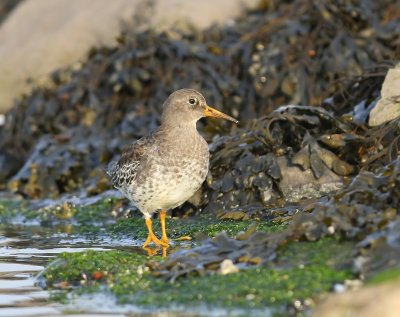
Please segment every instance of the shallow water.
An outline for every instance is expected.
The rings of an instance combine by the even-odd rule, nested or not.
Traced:
[[[50,301],[50,293],[35,285],[35,275],[39,272],[58,254],[64,252],[79,252],[89,249],[104,250],[116,248],[133,250],[138,252],[142,252],[139,247],[134,247],[140,242],[130,240],[120,241],[114,241],[110,239],[95,237],[91,238],[69,234],[69,227],[44,228],[37,226],[17,226],[0,227],[0,317],[27,316],[56,316],[60,315],[67,316],[126,316],[128,315],[113,312],[111,306],[106,314],[101,313],[89,305],[82,305],[78,303],[74,306],[55,303]]]
[[[199,306],[195,307],[182,307],[173,305],[167,309],[155,309],[139,307],[132,305],[119,305],[114,297],[106,292],[102,292],[75,297],[69,297],[66,305],[51,300],[49,292],[37,286],[35,276],[61,252],[79,252],[90,249],[105,251],[112,249],[126,250],[139,253],[145,252],[140,246],[143,241],[127,239],[119,239],[115,240],[103,235],[97,235],[87,236],[74,234],[70,226],[48,227],[16,224],[14,225],[0,225],[0,317],[49,317],[53,316],[74,317],[92,317],[97,316],[106,317],[142,316],[140,317],[171,316],[179,317],[188,316],[211,316],[215,317],[228,316],[247,316],[249,311],[218,309],[214,307]],[[270,316],[271,312],[268,308],[261,311],[255,310],[251,312],[253,316]],[[180,248],[191,247],[190,243],[179,243]]]
[[[195,308],[190,313],[178,307],[167,312],[163,311],[142,308],[131,305],[118,305],[114,297],[106,293],[99,293],[69,299],[67,304],[56,303],[50,299],[50,293],[37,285],[35,276],[45,268],[59,253],[68,252],[80,252],[91,249],[101,251],[105,251],[113,249],[126,250],[137,253],[145,252],[140,246],[144,241],[128,239],[115,239],[102,235],[81,235],[75,234],[69,225],[63,226],[47,227],[30,224],[28,225],[18,224],[0,225],[0,317],[39,317],[62,316],[86,317],[101,316],[119,317],[128,316],[203,316],[206,310],[205,308]],[[226,312],[213,311],[206,315],[215,316],[226,316]],[[190,247],[184,243],[179,247]]]

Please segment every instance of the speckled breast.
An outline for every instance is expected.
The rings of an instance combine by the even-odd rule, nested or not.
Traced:
[[[182,137],[174,139],[177,142],[164,143],[160,146],[159,150],[150,155],[146,163],[145,172],[139,174],[134,182],[127,190],[128,198],[144,213],[150,213],[160,209],[169,209],[174,208],[180,205],[190,198],[201,186],[205,179],[208,172],[209,164],[209,154],[207,142],[200,136],[196,133],[193,137],[187,136],[184,140]]]

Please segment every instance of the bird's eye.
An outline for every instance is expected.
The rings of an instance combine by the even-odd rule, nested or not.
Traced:
[[[195,105],[197,102],[197,100],[195,98],[191,98],[190,97],[189,102],[191,105]]]

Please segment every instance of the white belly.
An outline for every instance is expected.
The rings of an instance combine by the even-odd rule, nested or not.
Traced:
[[[173,183],[167,184],[170,186],[161,187],[159,192],[154,198],[152,202],[149,207],[152,209],[169,209],[174,208],[182,204],[195,194],[194,193],[201,187],[204,180],[196,179],[196,180],[182,179],[181,181]]]
[[[144,184],[139,188],[133,186],[131,190],[124,195],[131,200],[140,210],[145,216],[148,216],[155,211],[163,209],[166,210],[174,208],[179,206],[192,197],[201,186],[205,179],[208,172],[208,164],[199,171],[199,167],[189,163],[186,166],[179,169],[179,173],[176,173],[176,169],[162,170],[155,171],[151,180],[153,184]]]

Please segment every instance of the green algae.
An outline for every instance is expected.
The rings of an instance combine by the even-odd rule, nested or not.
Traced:
[[[56,261],[46,268],[44,275],[47,284],[52,285],[59,282],[67,282],[71,287],[86,284],[86,286],[90,285],[101,284],[105,279],[109,285],[114,283],[115,279],[125,274],[129,274],[133,270],[136,272],[137,267],[144,264],[148,257],[143,255],[120,250],[100,251],[88,250],[80,253],[63,253],[58,256]]]
[[[226,231],[229,236],[233,236],[242,231],[246,231],[250,225],[255,221],[249,220],[236,221],[234,220],[219,220],[214,217],[208,216],[199,216],[188,219],[181,219],[177,218],[167,219],[167,232],[171,238],[178,238],[182,236],[188,236],[195,237],[201,233],[211,236],[215,236],[219,232]],[[147,236],[147,229],[142,218],[131,218],[127,219],[122,219],[110,226],[107,230],[110,234],[117,237],[126,236],[138,239],[145,239]],[[268,222],[258,222],[257,230],[269,232],[280,231],[284,229],[287,225]],[[154,218],[153,225],[154,232],[159,235],[161,233],[159,220]]]
[[[334,236],[332,237],[326,238],[309,243],[303,242],[290,244],[285,248],[278,252],[278,260],[277,262],[279,266],[293,267],[294,266],[301,266],[309,264],[315,265],[317,264],[340,269],[352,267],[352,258],[351,256],[354,251],[355,242],[351,241],[343,241],[339,236]]]
[[[112,217],[111,213],[114,208],[117,201],[119,201],[118,199],[110,198],[105,198],[94,204],[82,206],[76,206],[76,212],[75,217],[76,221],[80,224],[93,223],[105,223],[109,222]]]
[[[13,218],[17,217],[20,213],[21,211],[25,210],[25,204],[21,201],[17,200],[5,199],[0,199],[0,219],[1,223],[4,223]]]
[[[49,206],[40,208],[27,201],[13,200],[0,200],[0,218],[1,224],[5,225],[9,223],[16,223],[29,225],[31,223],[40,223],[41,226],[48,227],[71,225],[73,233],[88,234],[95,234],[101,232],[109,225],[116,222],[112,212],[118,200],[113,198],[104,198],[92,204],[85,205],[73,204],[68,202],[56,204]]]
[[[255,268],[224,276],[218,275],[185,278],[173,284],[154,279],[146,279],[145,283],[133,285],[131,276],[126,276],[113,290],[117,296],[122,296],[122,301],[126,303],[132,300],[137,304],[146,305],[167,305],[168,303],[196,305],[205,303],[227,308],[258,308],[289,304],[297,299],[305,299],[316,293],[329,290],[334,282],[343,280],[349,276],[348,271],[338,272],[329,267],[312,265],[305,268],[293,268],[281,271],[265,268]],[[134,296],[130,298],[129,294]]]
[[[279,253],[278,259],[285,263],[291,256],[296,260],[289,266],[275,267],[258,267],[226,275],[191,276],[179,279],[173,283],[164,280],[153,276],[146,263],[150,261],[161,261],[160,257],[150,257],[125,251],[88,251],[81,253],[63,254],[44,271],[43,275],[49,288],[55,288],[61,284],[79,288],[73,290],[81,293],[94,292],[107,289],[116,296],[120,303],[133,304],[143,307],[168,307],[172,305],[178,305],[190,307],[207,304],[209,306],[227,309],[259,309],[273,307],[278,308],[285,307],[297,300],[304,300],[322,292],[328,292],[335,282],[339,282],[352,277],[351,269],[336,266],[337,252],[348,253],[353,245],[340,243],[335,239],[328,238],[317,242],[299,242],[290,244]]]
[[[35,218],[44,223],[48,223],[69,222],[82,227],[93,227],[94,231],[99,225],[105,225],[115,221],[112,215],[112,211],[117,200],[110,198],[104,198],[95,203],[87,205],[83,204],[62,203],[47,207],[37,209],[31,208],[28,212],[27,216],[30,218]]]
[[[397,268],[391,268],[378,273],[366,281],[366,284],[378,284],[392,281],[400,279],[400,268],[396,267]]]
[[[71,225],[71,232],[85,235],[100,234],[110,235],[116,238],[122,238],[145,239],[147,236],[147,230],[142,217],[123,218],[117,219],[122,215],[115,215],[113,212],[120,199],[110,198],[104,198],[93,204],[85,205],[62,203],[42,208],[36,208],[31,206],[25,202],[14,200],[0,200],[0,219],[2,224],[8,224],[19,216],[19,222],[24,223],[28,221],[38,221],[42,226]],[[203,233],[209,236],[213,236],[222,231],[226,231],[230,236],[234,236],[241,231],[246,231],[253,220],[236,221],[234,220],[219,220],[211,216],[199,216],[185,219],[173,218],[167,218],[167,227],[168,233],[171,238],[177,238],[183,236],[187,236],[196,237],[199,233]],[[260,222],[258,225],[258,231],[267,231],[269,232],[282,230],[287,225],[268,222]],[[158,217],[154,217],[153,226],[155,233],[161,235],[160,225]]]

